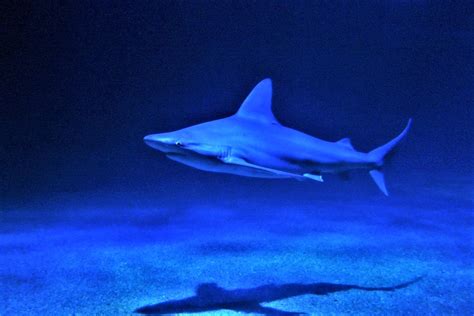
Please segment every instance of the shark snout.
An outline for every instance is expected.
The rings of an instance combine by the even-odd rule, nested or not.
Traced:
[[[153,148],[161,151],[166,152],[172,151],[172,147],[176,147],[176,140],[168,136],[161,134],[151,134],[144,137],[144,142],[149,146]]]

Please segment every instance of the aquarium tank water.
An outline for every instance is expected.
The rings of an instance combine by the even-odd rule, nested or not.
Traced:
[[[474,7],[471,1],[325,1],[247,0],[225,1],[195,0],[121,1],[8,1],[1,4],[0,89],[0,315],[467,315],[474,315],[473,203]]]

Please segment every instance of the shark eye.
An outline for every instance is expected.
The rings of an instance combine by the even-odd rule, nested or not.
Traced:
[[[184,146],[182,142],[178,141],[177,140],[175,144],[177,145],[175,146],[182,147]]]

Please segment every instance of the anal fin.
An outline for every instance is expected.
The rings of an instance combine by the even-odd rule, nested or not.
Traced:
[[[340,178],[341,179],[345,181],[351,180],[350,179],[350,173],[348,171],[345,171],[338,173],[338,175]]]

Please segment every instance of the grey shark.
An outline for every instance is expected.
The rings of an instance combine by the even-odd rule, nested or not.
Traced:
[[[285,178],[323,182],[323,174],[342,174],[355,169],[363,169],[368,171],[380,190],[386,195],[388,195],[382,170],[386,157],[390,155],[409,130],[412,121],[410,118],[404,130],[396,137],[387,143],[367,153],[356,151],[347,137],[335,142],[325,141],[284,126],[277,121],[272,112],[272,83],[270,79],[264,79],[253,89],[235,114],[229,117],[203,123],[172,132],[148,135],[144,137],[145,144],[164,153],[168,158],[197,169],[212,172],[227,173],[250,177],[271,178]]]

